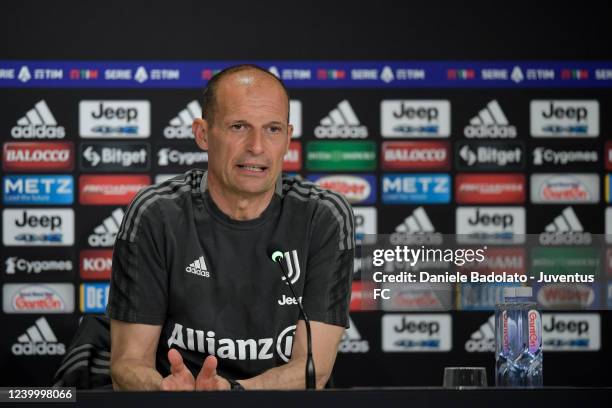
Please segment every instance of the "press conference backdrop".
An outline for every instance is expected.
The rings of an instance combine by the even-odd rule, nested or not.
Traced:
[[[407,232],[472,233],[458,219],[484,212],[508,221],[495,227],[502,233],[540,234],[556,223],[570,226],[573,233],[611,234],[610,175],[612,169],[611,112],[612,63],[560,62],[364,62],[260,61],[256,62],[284,80],[291,92],[291,120],[295,129],[284,170],[345,194],[355,209],[358,240],[363,234]],[[207,80],[228,62],[0,61],[2,164],[2,333],[0,352],[3,385],[48,385],[83,315],[103,312],[107,299],[113,242],[127,205],[138,189],[194,167],[207,168],[208,155],[196,147],[189,124],[201,114],[200,94]],[[336,385],[439,385],[444,365],[482,365],[494,373],[492,306],[500,297],[500,285],[464,285],[441,300],[422,290],[403,294],[408,301],[391,309],[363,298],[359,270],[356,266],[350,325],[342,341],[335,371]],[[549,306],[544,315],[545,385],[611,385],[605,369],[612,358],[610,313],[604,310],[612,303],[611,251],[575,254],[580,261],[604,264],[598,284],[582,286],[568,295],[579,297],[580,312],[566,313],[554,311],[567,305],[567,293],[536,286],[536,297]],[[500,267],[520,273],[531,273],[529,253],[509,244],[497,258]],[[387,346],[401,325],[404,338],[416,340],[399,348]],[[457,306],[457,311],[444,311],[444,300]],[[561,248],[560,257],[573,255]]]

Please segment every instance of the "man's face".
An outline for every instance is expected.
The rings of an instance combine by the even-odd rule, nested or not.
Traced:
[[[211,123],[203,121],[203,137],[197,142],[201,147],[208,150],[209,155],[208,176],[214,178],[218,186],[240,195],[257,195],[265,193],[275,188],[275,183],[282,170],[283,157],[287,150],[293,128],[287,123],[288,107],[286,94],[276,81],[263,73],[248,70],[235,73],[225,78],[218,84],[214,117]]]

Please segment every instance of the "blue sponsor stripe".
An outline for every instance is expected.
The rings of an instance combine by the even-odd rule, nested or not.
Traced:
[[[10,175],[3,177],[3,186],[2,193],[4,205],[69,205],[74,203],[74,178],[70,175]]]

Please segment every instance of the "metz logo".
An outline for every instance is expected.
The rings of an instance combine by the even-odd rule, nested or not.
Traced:
[[[204,151],[194,151],[182,149],[170,148],[162,148],[157,152],[158,160],[158,166],[163,167],[174,166],[172,167],[181,166],[193,166],[206,167],[208,160],[208,152]]]
[[[17,338],[17,342],[11,346],[11,351],[14,356],[32,356],[55,355],[65,355],[65,344],[59,342],[53,331],[44,316],[35,321],[35,324],[28,328],[25,332]]]
[[[186,328],[181,324],[175,322],[173,331],[170,337],[167,341],[168,348],[176,346],[184,350],[188,350],[213,355],[219,358],[233,360],[270,360],[275,358],[275,354],[287,363],[290,360],[296,325],[289,326],[280,332],[276,338],[272,337],[256,339],[249,338],[245,339],[221,338],[217,338],[217,334],[211,330],[203,330],[190,328]]]
[[[450,105],[449,101],[443,100],[384,100],[381,104],[381,133],[383,137],[445,138],[450,136]]]
[[[450,351],[452,347],[452,341],[451,318],[449,314],[388,314],[383,316],[382,321],[382,350],[385,352],[435,352]]]
[[[44,99],[36,103],[32,109],[28,110],[24,116],[17,120],[17,125],[11,129],[11,136],[16,139],[63,139],[65,136],[65,128],[58,125],[56,120]]]
[[[3,168],[5,171],[28,172],[41,170],[42,171],[72,171],[74,166],[74,145],[70,142],[8,142],[4,144],[3,155]]]
[[[349,316],[349,328],[345,330],[342,338],[338,348],[338,351],[342,353],[366,353],[370,350],[370,346],[368,341],[363,339],[352,319]]]
[[[531,175],[531,201],[534,203],[559,203],[563,204],[584,203],[598,203],[600,200],[599,179],[599,175],[595,174],[535,174]]]
[[[128,143],[107,142],[103,143],[83,143],[80,147],[81,169],[88,171],[146,171],[149,167],[149,145],[146,143]]]
[[[495,315],[492,315],[486,322],[481,325],[479,329],[472,334],[465,344],[465,349],[467,353],[478,352],[495,352]]]
[[[585,232],[581,223],[571,206],[565,208],[560,215],[556,216],[552,222],[545,227],[545,232],[541,233],[539,237],[539,243],[542,245],[590,245],[592,241],[591,233]]]
[[[531,133],[533,137],[545,138],[548,137],[586,137],[590,138],[599,136],[599,103],[595,100],[533,100],[530,105],[531,115]]]
[[[466,138],[475,139],[489,138],[492,139],[510,139],[516,138],[517,134],[516,126],[510,125],[497,100],[491,100],[484,109],[480,110],[478,114],[471,119],[469,125],[465,127],[464,134]]]
[[[343,100],[338,104],[337,108],[333,109],[329,114],[320,121],[320,125],[315,128],[315,136],[318,138],[365,138],[369,135],[367,127],[361,125],[351,105],[348,100]]]
[[[150,101],[108,100],[101,101],[81,101],[79,104],[79,128],[80,136],[84,138],[148,138],[150,135]]]

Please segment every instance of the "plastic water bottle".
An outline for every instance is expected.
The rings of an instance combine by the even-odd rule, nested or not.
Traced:
[[[536,307],[536,303],[532,301],[532,289],[528,287],[504,288],[504,301],[496,306],[496,385],[518,387],[542,386],[543,382],[542,361],[543,363],[541,317]]]

